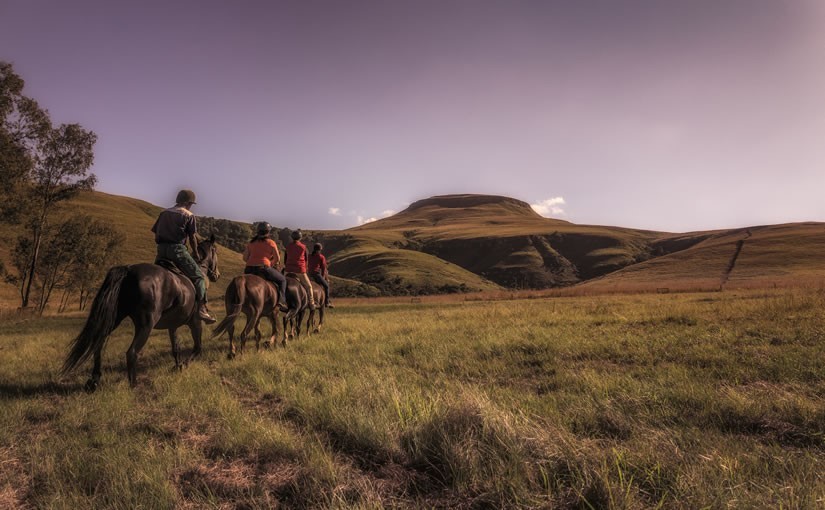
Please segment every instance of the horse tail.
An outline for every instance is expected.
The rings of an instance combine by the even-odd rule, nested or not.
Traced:
[[[242,307],[245,300],[245,287],[240,278],[235,278],[227,288],[225,296],[225,302],[227,310],[232,309],[227,315],[214,329],[210,338],[216,338],[225,332],[229,326],[233,324],[242,311]]]
[[[102,285],[95,296],[88,318],[80,334],[73,340],[71,348],[62,367],[61,374],[65,375],[84,362],[96,351],[102,348],[109,335],[119,324],[118,305],[122,284],[128,273],[128,266],[116,266],[109,270]]]

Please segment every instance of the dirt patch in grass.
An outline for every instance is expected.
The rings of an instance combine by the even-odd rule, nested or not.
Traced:
[[[26,493],[31,485],[31,481],[25,470],[23,465],[12,449],[8,448],[0,448],[0,508],[7,509],[12,509],[25,508],[24,499]]]

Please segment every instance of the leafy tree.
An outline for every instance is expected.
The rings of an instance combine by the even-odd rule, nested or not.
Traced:
[[[39,107],[36,101],[23,95],[24,82],[13,70],[11,64],[0,61],[0,221],[15,223],[19,221],[21,212],[25,209],[29,176],[34,164],[33,158],[34,148],[40,139],[46,135],[51,127],[47,112]]]
[[[92,291],[103,278],[107,269],[118,262],[118,251],[123,241],[123,235],[103,222],[82,214],[72,216],[60,223],[52,226],[44,232],[43,247],[39,264],[35,274],[36,285],[37,311],[42,314],[56,290],[64,290],[60,300],[59,312],[65,310],[72,294],[78,294],[80,309],[84,308]],[[12,262],[17,271],[16,275],[6,274],[6,280],[19,285],[28,273],[32,246],[30,237],[20,236],[16,245],[12,252]],[[20,290],[22,296],[23,289],[21,285]]]
[[[78,124],[65,124],[53,128],[48,112],[22,93],[24,82],[13,70],[11,64],[0,62],[0,164],[0,197],[4,205],[3,219],[21,222],[28,227],[28,243],[20,244],[16,257],[26,254],[28,260],[15,266],[26,270],[19,275],[22,307],[28,307],[33,283],[36,278],[42,243],[55,205],[71,198],[81,191],[93,189],[97,178],[88,172],[94,160],[93,147],[97,138],[93,132],[85,130]]]
[[[209,232],[215,234],[217,242],[223,246],[238,252],[243,252],[248,242],[252,235],[252,225],[235,221],[210,217],[197,217],[198,231]]]
[[[70,293],[77,293],[79,300],[79,309],[84,310],[94,290],[103,279],[109,267],[118,264],[120,259],[119,250],[124,240],[124,236],[113,228],[98,220],[92,220],[86,217],[78,224],[73,224],[78,231],[78,235],[82,236],[85,241],[78,246],[75,262],[69,276],[61,305],[61,311],[65,309]],[[67,236],[69,232],[67,228]]]

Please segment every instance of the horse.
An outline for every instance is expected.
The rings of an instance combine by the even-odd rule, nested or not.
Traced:
[[[94,299],[89,316],[82,330],[74,340],[62,368],[63,376],[94,355],[94,363],[90,377],[85,386],[86,391],[92,392],[97,389],[101,376],[101,354],[106,340],[113,330],[127,317],[131,318],[135,328],[134,338],[126,354],[128,379],[132,387],[136,386],[136,367],[138,355],[148,339],[153,329],[168,329],[175,366],[179,371],[201,353],[202,323],[198,315],[194,286],[188,277],[155,264],[140,263],[127,266],[117,266],[110,269]],[[210,238],[198,244],[198,253],[201,259],[200,266],[210,281],[215,282],[220,276],[214,233]],[[194,348],[189,358],[181,364],[176,333],[181,326],[188,326],[194,342]]]
[[[306,324],[307,332],[319,333],[324,322],[325,310],[327,303],[324,288],[315,281],[311,280],[311,284],[316,305],[319,317],[319,323],[313,328],[314,321],[316,310],[309,309],[309,312]]]
[[[282,346],[286,347],[287,340],[300,338],[301,328],[305,314],[309,307],[309,298],[304,288],[295,276],[290,273],[285,273],[287,284],[285,292],[287,300],[286,302],[288,309],[282,320],[283,324],[283,329]]]
[[[254,327],[255,335],[256,350],[260,349],[261,332],[259,328],[259,323],[262,318],[267,317],[272,325],[272,335],[265,345],[270,345],[274,342],[277,330],[278,296],[278,291],[275,285],[261,277],[253,274],[244,274],[234,278],[227,288],[225,295],[225,302],[226,316],[214,329],[211,338],[215,338],[228,331],[229,341],[229,349],[228,358],[233,359],[236,354],[234,339],[234,323],[242,312],[246,318],[246,324],[240,335],[240,351],[243,352],[247,337]]]

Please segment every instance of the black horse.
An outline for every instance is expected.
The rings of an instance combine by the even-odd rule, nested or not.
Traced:
[[[141,263],[127,266],[117,266],[110,269],[93,302],[89,316],[80,334],[75,338],[61,371],[64,375],[94,355],[94,365],[85,389],[93,392],[98,386],[101,375],[101,352],[110,333],[127,317],[131,318],[135,327],[134,338],[126,354],[129,383],[134,387],[136,383],[136,364],[138,355],[148,339],[153,329],[168,329],[176,369],[181,368],[201,353],[202,323],[198,315],[194,284],[186,276],[154,264]],[[220,277],[214,234],[210,239],[199,243],[200,267],[213,283]],[[194,341],[194,348],[189,358],[181,364],[179,354],[176,330],[184,325],[189,327]]]

